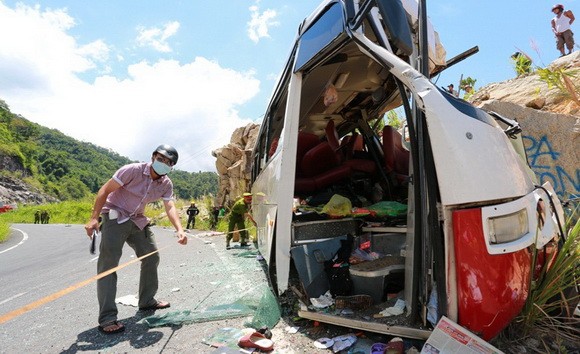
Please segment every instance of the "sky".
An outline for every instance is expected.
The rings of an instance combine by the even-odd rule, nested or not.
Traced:
[[[0,0],[0,98],[6,102],[12,112],[41,125],[58,130],[76,139],[92,143],[114,151],[133,160],[148,162],[156,146],[163,143],[175,146],[181,156],[176,168],[190,172],[215,171],[215,160],[210,151],[228,144],[234,129],[252,123],[260,123],[277,79],[283,67],[296,36],[299,24],[318,6],[319,1],[231,0],[64,0],[22,1]],[[475,1],[451,0],[427,0],[427,9],[430,19],[446,50],[448,59],[474,46],[479,46],[479,53],[448,69],[432,80],[439,86],[457,85],[461,76],[475,78],[477,90],[487,84],[513,78],[515,74],[509,58],[517,50],[527,53],[537,66],[545,66],[559,56],[550,27],[552,3],[544,0]],[[563,5],[580,15],[580,0],[570,0]],[[573,32],[580,22],[572,25]]]

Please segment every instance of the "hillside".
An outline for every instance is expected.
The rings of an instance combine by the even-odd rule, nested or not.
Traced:
[[[87,142],[81,142],[65,135],[57,130],[46,128],[10,111],[8,104],[0,99],[0,203],[27,203],[38,204],[60,200],[74,200],[81,199],[97,192],[101,185],[108,180],[119,167],[133,161],[114,152]],[[215,195],[217,190],[217,175],[212,172],[192,173],[176,170],[170,174],[175,187],[175,193],[178,198],[187,199],[209,194]]]

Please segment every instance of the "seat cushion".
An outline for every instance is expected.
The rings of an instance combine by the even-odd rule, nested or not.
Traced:
[[[323,142],[306,152],[300,164],[300,169],[302,174],[301,177],[313,177],[337,167],[340,163],[335,152],[327,142]]]

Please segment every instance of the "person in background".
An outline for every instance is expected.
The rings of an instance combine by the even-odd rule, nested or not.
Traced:
[[[220,210],[217,206],[214,206],[212,210],[212,221],[211,228],[214,229],[216,228],[218,221]]]
[[[102,229],[97,268],[98,274],[118,267],[123,247],[126,242],[135,252],[137,257],[148,256],[141,260],[138,302],[139,309],[143,311],[161,309],[170,307],[170,303],[154,299],[158,289],[158,274],[157,270],[160,259],[154,235],[149,225],[149,219],[144,215],[145,205],[162,198],[166,213],[171,223],[176,229],[179,244],[187,245],[187,237],[182,227],[178,213],[173,200],[173,183],[167,175],[179,159],[175,148],[168,145],[160,145],[152,152],[151,162],[134,163],[123,166],[101,187],[97,194],[90,219],[84,227],[90,239],[94,232]],[[117,287],[117,274],[113,273],[97,280],[97,295],[99,304],[98,329],[107,335],[124,331],[126,327],[117,320],[118,309],[115,302]],[[103,218],[99,227],[99,217]]]
[[[568,50],[567,54],[571,54],[573,50],[574,46],[574,42],[573,33],[571,30],[571,26],[575,19],[574,14],[569,10],[565,11],[563,4],[557,4],[552,7],[552,11],[556,16],[551,20],[551,24],[552,30],[556,37],[556,42],[557,48],[561,53],[560,57],[566,55],[564,45],[565,45]]]
[[[242,198],[238,199],[233,205],[231,210],[228,228],[228,232],[226,236],[226,249],[230,249],[230,243],[233,236],[234,229],[237,227],[240,235],[240,247],[248,246],[248,232],[245,227],[245,223],[244,221],[246,217],[250,219],[254,225],[256,224],[253,218],[250,213],[250,209],[252,200],[252,193],[244,193]]]
[[[188,208],[186,212],[188,216],[188,219],[186,229],[190,229],[190,224],[192,229],[196,228],[195,227],[195,217],[199,214],[199,210],[196,206],[194,202],[191,202],[191,204],[189,208]]]
[[[453,84],[449,84],[447,88],[447,91],[455,97],[458,97],[458,93],[455,89],[454,91],[454,86]]]
[[[49,223],[50,215],[48,211],[44,210],[43,209],[40,216],[41,224],[47,224]]]

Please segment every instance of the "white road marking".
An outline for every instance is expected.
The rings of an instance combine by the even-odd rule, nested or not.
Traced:
[[[27,241],[28,237],[27,233],[19,229],[13,228],[12,229],[17,231],[23,234],[23,239],[16,245],[5,250],[1,251],[0,252],[1,255],[3,253],[9,251],[21,245],[26,241]]]
[[[25,292],[23,293],[21,293],[13,296],[0,302],[0,306],[1,305],[17,298],[27,293]]]

